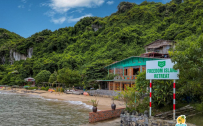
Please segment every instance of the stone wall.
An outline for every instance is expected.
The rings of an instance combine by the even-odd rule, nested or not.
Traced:
[[[120,117],[121,112],[126,108],[120,108],[115,110],[109,110],[101,111],[95,112],[97,113],[91,112],[89,114],[89,123],[92,123],[100,121],[109,119],[117,117]]]

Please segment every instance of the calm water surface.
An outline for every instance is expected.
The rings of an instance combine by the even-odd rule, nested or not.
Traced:
[[[3,91],[0,91],[0,126],[76,126],[88,123],[89,113],[91,110],[91,106],[88,106],[80,102],[60,101],[56,99],[55,100],[49,99],[45,99],[41,97],[38,96],[26,95],[17,94]]]

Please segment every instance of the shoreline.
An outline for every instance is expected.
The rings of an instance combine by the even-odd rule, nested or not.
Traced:
[[[92,109],[92,106],[91,99],[95,99],[99,100],[98,106],[98,110],[107,110],[111,109],[111,105],[113,101],[112,102],[111,98],[90,96],[81,95],[69,94],[62,93],[60,94],[56,92],[53,92],[51,93],[47,91],[41,90],[35,90],[34,93],[24,93],[21,91],[26,91],[26,89],[17,89],[14,93],[37,96],[39,96],[46,99],[55,99],[63,101],[66,101],[71,104],[83,105],[88,108],[91,109]],[[126,107],[124,102],[122,101],[114,100],[115,105],[116,103],[116,108],[121,108]],[[1,90],[4,91],[13,91],[11,90]],[[75,103],[73,102],[77,102],[80,104]],[[82,103],[79,103],[80,102]]]

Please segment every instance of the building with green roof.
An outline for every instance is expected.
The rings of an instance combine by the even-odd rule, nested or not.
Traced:
[[[101,82],[100,85],[100,86],[102,89],[115,90],[122,90],[126,89],[127,86],[131,87],[132,86],[135,84],[136,75],[140,72],[144,71],[146,68],[146,61],[157,60],[163,60],[163,58],[155,58],[147,57],[131,56],[133,57],[129,57],[120,61],[117,61],[105,67],[105,70],[106,68],[108,72],[108,76],[110,74],[118,75],[112,80],[98,80],[96,81]]]
[[[112,80],[98,80],[96,81],[101,82],[100,84],[100,88],[110,90],[122,90],[126,89],[127,86],[132,86],[135,84],[135,80],[138,73],[144,71],[146,68],[146,61],[157,60],[162,60],[167,58],[168,59],[169,58],[168,51],[170,48],[174,48],[176,42],[169,40],[163,40],[159,39],[145,46],[146,53],[141,54],[141,56],[132,56],[127,58],[120,61],[117,61],[105,67],[108,71],[108,75],[111,74],[118,75]]]

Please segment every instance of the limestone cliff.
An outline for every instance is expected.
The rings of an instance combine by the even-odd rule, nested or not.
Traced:
[[[27,56],[23,54],[21,54],[17,52],[12,49],[10,49],[9,60],[10,64],[12,64],[16,61],[25,60],[28,58],[31,58],[33,54],[33,48],[29,48],[28,50],[27,48]],[[6,59],[5,56],[1,56],[0,59],[2,60],[0,60],[2,64],[5,64],[6,63]]]

